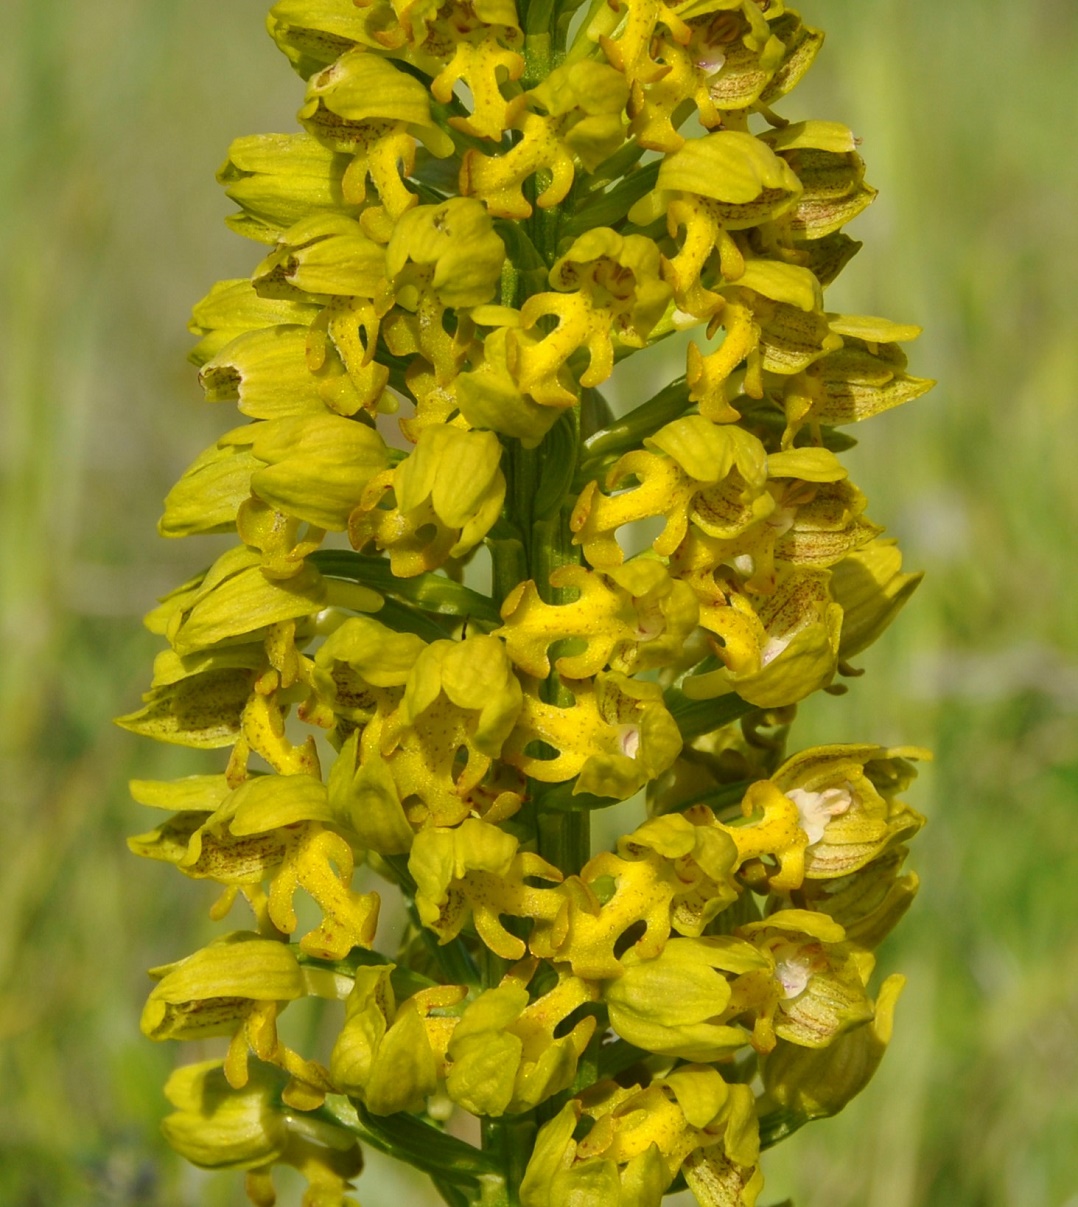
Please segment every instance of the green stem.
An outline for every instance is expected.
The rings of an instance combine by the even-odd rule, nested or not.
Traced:
[[[558,592],[549,585],[550,574],[562,564],[581,562],[581,550],[573,544],[569,524],[573,483],[581,449],[579,407],[565,412],[537,448],[528,449],[516,441],[509,441],[503,464],[508,484],[503,521],[488,543],[492,555],[494,595],[499,603],[520,582],[533,579],[542,598],[553,603]],[[502,1172],[504,1184],[484,1186],[483,1205],[519,1207],[519,1188],[534,1146],[537,1126],[534,1113],[482,1120],[482,1148]],[[590,856],[590,827],[587,815],[544,810],[533,804],[542,785],[529,782],[529,810],[534,811],[538,852],[567,875],[579,871]],[[514,278],[515,304],[521,306],[529,294],[547,289],[546,272],[556,259],[562,206],[543,210],[535,204],[535,181],[527,183],[534,210],[527,226],[528,239],[516,238],[512,248],[521,256],[521,272]],[[523,9],[525,71],[521,86],[531,88],[548,75],[558,57],[568,23],[559,23],[557,0],[531,0]],[[552,703],[569,704],[571,699],[554,673],[543,686],[543,697]],[[503,973],[502,962],[493,957],[482,968],[484,984],[494,985]]]
[[[524,448],[519,442],[514,442],[510,449],[509,459],[511,468],[509,487],[509,500],[512,510],[512,518],[516,528],[523,536],[527,577],[532,576],[534,569],[535,539],[534,524],[534,505],[541,477],[541,448],[531,449]]]
[[[523,539],[520,535],[500,535],[488,537],[486,543],[492,559],[492,588],[494,603],[498,607],[518,584],[528,578],[527,556]],[[511,526],[505,525],[506,530]]]
[[[474,1207],[476,1200],[474,1194],[470,1194],[459,1187],[454,1185],[443,1178],[437,1177],[431,1174],[430,1179],[444,1202],[450,1207]]]
[[[562,565],[582,562],[582,547],[573,544],[573,534],[569,524],[572,474],[567,468],[575,465],[579,456],[579,411],[575,408],[570,414],[572,425],[572,451],[551,443],[543,468],[545,480],[556,475],[561,487],[559,505],[550,519],[538,520],[533,527],[533,566],[540,595],[548,604],[566,603],[564,590],[549,586],[550,574]],[[578,874],[591,855],[590,815],[586,810],[568,812],[559,809],[549,810],[544,807],[540,796],[537,800],[537,828],[539,853],[566,875]],[[553,671],[544,685],[544,698],[562,708],[573,704],[572,694],[562,683],[557,671]]]
[[[519,1187],[535,1142],[537,1127],[534,1117],[530,1114],[482,1119],[482,1145],[484,1154],[489,1154],[505,1173],[506,1204],[510,1207],[519,1207]]]
[[[590,857],[590,811],[574,811],[548,810],[540,806],[537,819],[540,855],[567,875],[578,874]]]

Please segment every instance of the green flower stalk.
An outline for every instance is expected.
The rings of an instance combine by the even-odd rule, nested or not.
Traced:
[[[289,1162],[308,1178],[307,1207],[344,1204],[367,1144],[422,1169],[451,1207],[650,1207],[687,1184],[703,1207],[753,1207],[762,1185],[759,1152],[813,1118],[836,1113],[867,1083],[888,1041],[900,976],[870,990],[875,948],[908,907],[918,883],[901,866],[922,817],[900,800],[920,751],[857,744],[784,753],[797,702],[836,684],[916,588],[837,456],[854,442],[839,430],[924,393],[900,348],[918,328],[826,311],[822,293],[860,247],[841,230],[873,199],[851,131],[832,121],[789,122],[773,110],[810,67],[823,38],[780,0],[518,0],[279,0],[268,30],[305,82],[299,132],[237,139],[219,178],[239,208],[229,225],[264,249],[249,279],[220,281],[194,309],[195,359],[208,400],[237,404],[243,419],[193,462],[165,501],[164,536],[236,533],[237,544],[160,602],[147,624],[167,640],[143,706],[120,723],[157,740],[231,754],[199,776],[133,785],[135,799],[167,814],[132,850],[221,885],[213,917],[241,916],[210,946],[157,970],[141,1026],[152,1040],[219,1040],[218,1058],[182,1067],[168,1081],[168,1140],[199,1166],[245,1170],[253,1203],[274,1203],[271,1168]],[[684,375],[625,414],[607,404],[634,353],[690,330]],[[610,850],[591,851],[590,813],[635,797],[640,823]],[[280,1038],[279,1016],[302,999],[321,1014],[321,1048],[299,1052]],[[378,926],[385,891],[404,897],[404,933]]]

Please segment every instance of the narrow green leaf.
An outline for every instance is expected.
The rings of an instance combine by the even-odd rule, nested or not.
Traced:
[[[571,487],[577,460],[577,440],[573,413],[567,412],[562,414],[540,445],[541,473],[538,491],[533,506],[533,515],[536,520],[550,519],[558,513]]]
[[[416,606],[429,613],[500,623],[500,616],[494,602],[489,597],[439,574],[426,573],[405,579],[393,577],[387,558],[343,550],[319,550],[308,558],[324,575],[356,582],[372,587],[380,592]]]
[[[596,433],[583,442],[581,463],[578,481],[586,482],[600,473],[604,462],[612,459],[631,448],[637,447],[644,438],[651,435],[666,424],[683,415],[690,408],[688,384],[683,376],[674,380],[653,398],[632,410],[611,426]]]
[[[573,238],[599,226],[611,226],[625,218],[631,208],[637,201],[655,188],[661,161],[657,160],[631,172],[610,190],[589,198],[585,204],[562,224],[559,233],[563,238]]]
[[[689,700],[678,688],[669,688],[664,694],[666,705],[686,741],[712,731],[753,711],[754,705],[732,693],[705,701]]]
[[[496,1175],[499,1171],[491,1158],[475,1147],[422,1122],[414,1116],[403,1113],[385,1116],[374,1116],[360,1103],[353,1101],[360,1127],[370,1143],[377,1139],[379,1147],[416,1168],[435,1175],[449,1182],[469,1184],[484,1176]]]

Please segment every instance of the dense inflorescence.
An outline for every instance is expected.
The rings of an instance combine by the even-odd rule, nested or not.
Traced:
[[[195,359],[208,399],[236,404],[244,419],[191,464],[166,500],[163,535],[236,534],[239,542],[162,601],[147,623],[167,640],[143,707],[121,723],[155,739],[230,754],[222,771],[132,786],[136,800],[170,814],[132,849],[221,886],[215,920],[246,903],[246,922],[196,953],[156,970],[142,1028],[153,1040],[227,1037],[224,1057],[180,1068],[168,1082],[170,1143],[200,1166],[245,1169],[253,1202],[272,1204],[271,1167],[288,1162],[308,1177],[307,1205],[339,1205],[361,1165],[360,1140],[413,1163],[453,1205],[648,1207],[686,1183],[705,1207],[751,1207],[760,1191],[759,1152],[812,1118],[835,1113],[869,1080],[888,1041],[899,976],[869,995],[874,949],[906,909],[917,886],[902,861],[922,818],[900,800],[919,752],[853,744],[783,752],[796,703],[837,683],[917,586],[837,457],[853,440],[836,430],[922,394],[900,348],[918,328],[826,311],[822,293],[860,247],[841,228],[873,200],[850,129],[829,121],[788,122],[772,110],[810,67],[823,38],[780,0],[565,0],[281,0],[268,29],[306,84],[298,132],[238,138],[219,177],[239,209],[229,223],[266,252],[249,279],[220,281],[194,309]],[[632,354],[689,330],[684,374],[625,414],[612,411]],[[647,806],[613,850],[590,851],[590,812],[638,796]],[[307,1052],[281,1038],[279,1015],[305,998],[322,1013]],[[354,885],[360,862],[402,900],[397,936],[378,934],[380,892]],[[481,1147],[445,1124],[463,1111],[480,1118]]]

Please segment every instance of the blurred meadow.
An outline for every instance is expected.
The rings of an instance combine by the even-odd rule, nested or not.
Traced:
[[[881,954],[883,969],[909,975],[891,1051],[873,1085],[839,1119],[814,1124],[768,1155],[766,1205],[790,1196],[796,1207],[1078,1207],[1078,598],[1078,296],[1077,7],[1072,0],[803,0],[803,16],[830,34],[817,66],[781,112],[846,121],[857,133],[880,199],[851,229],[866,246],[829,294],[831,308],[922,323],[910,369],[941,381],[930,396],[865,425],[850,472],[926,581],[896,625],[866,656],[848,695],[805,706],[791,745],[843,739],[925,744],[936,753],[910,798],[931,817],[910,858],[924,884],[919,902]],[[169,1154],[158,1134],[163,1082],[178,1050],[145,1042],[137,1031],[148,966],[180,956],[210,936],[208,888],[130,856],[123,839],[150,826],[125,790],[131,775],[164,777],[206,766],[196,755],[134,739],[108,720],[138,703],[156,644],[138,625],[154,598],[210,560],[206,544],[161,542],[153,530],[162,497],[185,465],[234,420],[204,404],[186,357],[186,312],[216,278],[247,274],[260,254],[222,224],[230,207],[212,178],[233,136],[292,128],[303,88],[261,29],[266,0],[6,0],[0,59],[0,509],[0,628],[0,805],[5,826],[0,876],[0,1197],[2,1207],[223,1207],[243,1201],[240,1175],[200,1175]],[[431,1202],[421,1184],[373,1163],[358,1185],[364,1204]],[[678,370],[656,357],[655,381]]]

